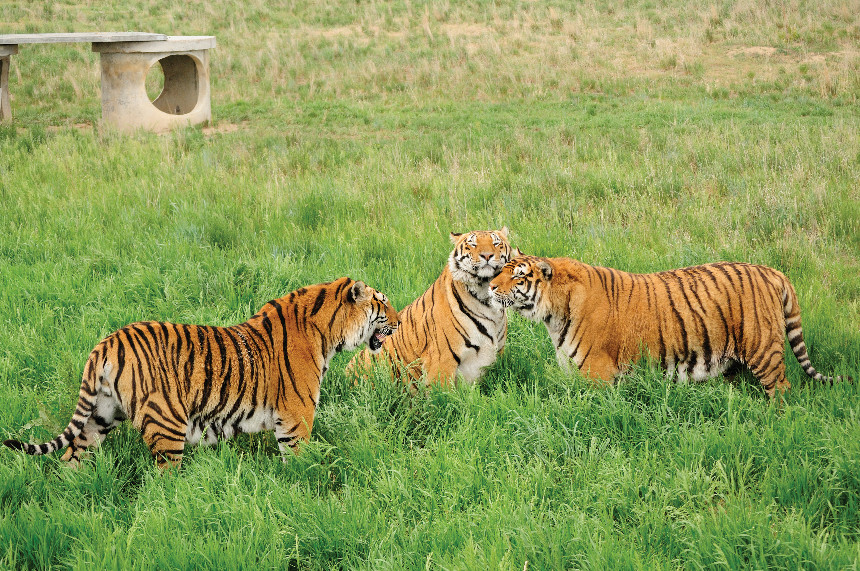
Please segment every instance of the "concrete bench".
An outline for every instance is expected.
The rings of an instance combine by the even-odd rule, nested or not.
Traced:
[[[22,34],[0,35],[0,120],[12,119],[8,80],[11,56],[19,53],[19,45],[41,43],[91,42],[93,51],[100,54],[102,119],[103,123],[123,131],[142,129],[158,132],[166,131],[174,127],[211,121],[211,111],[208,50],[216,46],[215,36],[174,36],[137,32],[112,33]],[[161,94],[152,102],[146,93],[145,83],[147,72],[156,62],[160,63],[164,77],[164,84]]]

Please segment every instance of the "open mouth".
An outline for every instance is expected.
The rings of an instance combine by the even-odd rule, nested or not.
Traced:
[[[382,347],[383,343],[387,336],[382,330],[376,329],[368,341],[368,345],[372,352],[376,352]]]

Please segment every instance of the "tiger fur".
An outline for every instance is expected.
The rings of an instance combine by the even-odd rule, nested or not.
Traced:
[[[273,429],[282,455],[289,446],[296,453],[299,441],[309,438],[319,397],[321,381],[334,354],[368,343],[372,351],[379,351],[383,340],[398,327],[398,314],[384,295],[360,282],[345,277],[329,283],[305,287],[269,302],[247,321],[227,328],[151,321],[132,323],[109,335],[94,348],[85,364],[77,407],[65,431],[47,444],[31,444],[6,439],[5,445],[37,456],[69,447],[62,458],[76,466],[82,450],[100,444],[107,434],[126,418],[140,431],[159,467],[180,464],[185,445],[202,441],[209,445],[238,433]]]
[[[544,322],[552,340],[560,367],[567,369],[571,361],[588,377],[610,384],[626,365],[646,354],[659,361],[669,375],[680,381],[700,381],[746,365],[770,397],[791,387],[785,375],[784,340],[787,336],[791,349],[806,374],[818,381],[829,383],[842,378],[827,377],[814,370],[807,352],[800,321],[800,310],[795,290],[784,274],[767,266],[722,262],[648,274],[634,274],[608,268],[591,266],[570,258],[543,258],[522,255],[509,262],[489,286],[494,299],[500,307],[511,307],[528,319]]]
[[[511,248],[508,242],[508,229],[504,227],[500,230],[449,234],[454,247],[440,276],[422,295],[400,312],[401,326],[394,334],[385,340],[380,356],[385,355],[391,364],[394,375],[399,375],[402,367],[408,371],[406,381],[412,386],[420,381],[423,373],[425,384],[437,383],[443,386],[450,386],[458,376],[468,383],[473,383],[481,374],[484,369],[494,363],[506,340],[507,320],[504,310],[492,306],[488,289],[489,282],[512,256]],[[355,356],[347,368],[356,375],[371,363],[370,353],[366,350]]]

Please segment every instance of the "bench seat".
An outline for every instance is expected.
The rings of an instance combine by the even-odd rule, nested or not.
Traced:
[[[211,122],[208,50],[216,46],[215,36],[172,36],[140,32],[9,34],[0,36],[0,120],[11,120],[11,110],[8,86],[8,75],[11,56],[17,54],[19,44],[91,42],[93,51],[100,54],[102,121],[105,125],[124,131],[143,129],[158,132],[166,131],[177,126]],[[164,74],[164,86],[160,95],[152,102],[146,94],[145,82],[147,73],[155,63],[159,63]]]

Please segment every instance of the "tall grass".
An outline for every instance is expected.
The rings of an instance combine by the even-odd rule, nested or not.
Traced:
[[[143,30],[175,34],[215,34],[219,40],[211,60],[214,125],[157,135],[120,135],[100,130],[97,60],[86,45],[24,46],[13,60],[11,87],[14,122],[0,128],[0,436],[42,441],[55,436],[71,418],[86,354],[108,332],[139,318],[222,325],[243,321],[267,301],[303,285],[349,275],[385,291],[399,308],[416,298],[439,274],[450,249],[448,232],[507,226],[522,251],[642,272],[726,259],[768,264],[785,272],[797,287],[811,359],[819,371],[860,377],[860,130],[857,2],[804,3],[549,3],[161,2],[69,4],[36,1],[0,5],[3,32]],[[788,355],[789,392],[781,405],[770,404],[747,374],[735,384],[670,385],[646,363],[613,389],[601,390],[559,371],[544,326],[512,316],[506,350],[476,386],[409,395],[381,372],[356,387],[341,372],[350,355],[337,356],[324,382],[314,434],[299,456],[282,462],[271,434],[243,436],[213,448],[193,448],[178,473],[160,477],[137,432],[124,425],[75,473],[53,457],[31,457],[0,450],[0,561],[8,568],[286,568],[459,569],[856,567],[860,554],[860,426],[856,386],[815,387]]]

